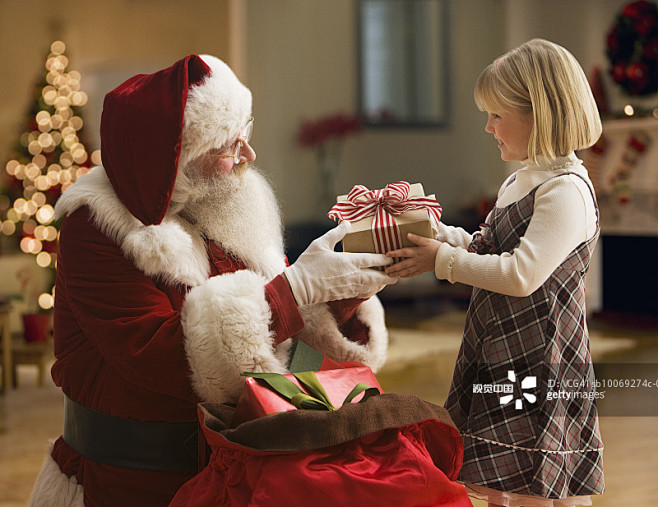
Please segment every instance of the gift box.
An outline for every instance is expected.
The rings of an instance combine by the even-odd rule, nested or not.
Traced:
[[[342,241],[343,251],[361,253],[383,253],[407,246],[416,246],[406,237],[409,232],[420,236],[432,238],[440,220],[442,209],[433,195],[425,196],[421,183],[410,184],[402,181],[387,185],[384,189],[370,190],[361,185],[354,186],[348,195],[338,196],[336,204],[327,215],[334,220],[348,220],[351,224],[351,232],[346,235]]]
[[[349,362],[349,367],[309,372],[290,373],[285,375],[248,373],[243,374],[247,377],[236,408],[231,427],[236,427],[245,422],[271,414],[301,409],[336,410],[346,403],[357,403],[368,397],[383,392],[380,385],[369,367]],[[281,380],[281,377],[293,384],[299,393],[298,397],[301,401],[288,394],[277,392],[274,380]],[[309,377],[316,379],[326,398],[322,399],[309,384]],[[349,395],[356,393],[355,397],[350,400]],[[326,406],[329,402],[331,407]]]
[[[313,371],[344,368],[338,362],[334,361],[308,345],[304,342],[300,340],[295,340],[291,349],[291,357],[289,362],[287,368],[290,373],[294,373],[306,371]]]

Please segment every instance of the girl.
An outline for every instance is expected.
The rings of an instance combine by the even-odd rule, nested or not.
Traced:
[[[592,505],[589,495],[603,493],[602,446],[594,400],[594,376],[591,363],[585,306],[585,276],[599,232],[598,211],[594,191],[586,170],[573,151],[593,146],[603,131],[596,105],[582,68],[568,51],[553,43],[535,38],[502,56],[486,68],[477,80],[474,95],[478,108],[487,112],[486,132],[494,135],[504,161],[522,161],[524,165],[501,185],[495,206],[478,232],[471,235],[464,230],[441,224],[436,240],[409,235],[417,247],[399,249],[386,255],[406,258],[385,269],[390,276],[408,277],[433,270],[438,278],[467,284],[474,287],[467,315],[464,334],[446,406],[464,439],[464,462],[460,477],[473,497],[488,500],[490,506],[557,506]]]

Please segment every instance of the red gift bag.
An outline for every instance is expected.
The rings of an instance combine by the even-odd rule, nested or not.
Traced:
[[[242,506],[331,507],[354,505],[376,505],[402,507],[423,506],[472,506],[463,486],[456,482],[462,463],[462,444],[461,437],[444,409],[411,395],[383,394],[357,404],[350,403],[335,411],[295,410],[273,414],[246,422],[235,428],[229,428],[235,408],[225,405],[202,404],[198,407],[204,435],[212,451],[209,465],[179,490],[170,505],[174,507],[238,507]]]

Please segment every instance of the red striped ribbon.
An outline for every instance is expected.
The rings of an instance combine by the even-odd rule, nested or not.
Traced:
[[[392,215],[400,215],[408,211],[425,208],[438,226],[441,217],[442,209],[433,195],[427,196],[409,196],[410,184],[404,181],[388,184],[384,189],[370,190],[362,185],[355,185],[345,199],[337,202],[327,215],[334,220],[356,221],[374,215],[372,226],[373,239],[377,253],[385,253],[402,247],[402,238],[398,227]]]

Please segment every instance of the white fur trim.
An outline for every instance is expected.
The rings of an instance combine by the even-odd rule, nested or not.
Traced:
[[[161,224],[142,227],[137,228],[127,234],[121,246],[122,250],[126,256],[134,261],[136,266],[144,273],[150,277],[157,278],[169,283],[181,283],[188,286],[195,286],[202,283],[209,277],[209,265],[204,241],[200,235],[192,233],[190,224],[176,218],[164,219]]]
[[[356,361],[366,364],[375,372],[383,365],[386,359],[388,344],[388,333],[384,319],[384,310],[378,298],[374,296],[361,304],[357,311],[357,318],[369,329],[369,341],[365,346],[351,341],[341,333],[333,316],[326,304],[304,306],[300,310],[305,322],[305,329],[294,336],[322,353],[338,361]]]
[[[75,477],[70,478],[60,470],[59,466],[51,456],[52,448],[51,442],[49,453],[45,460],[35,483],[29,502],[29,507],[84,507],[83,485],[77,483]]]
[[[200,84],[190,87],[184,113],[183,139],[179,161],[179,168],[185,167],[188,163],[211,149],[221,148],[238,135],[251,114],[252,94],[238,79],[230,68],[222,60],[210,55],[199,55],[211,70],[211,74]]]
[[[77,180],[60,198],[55,208],[57,217],[70,214],[83,205],[89,206],[92,218],[99,229],[118,244],[124,253],[142,272],[151,277],[196,288],[189,293],[183,306],[181,316],[186,339],[186,351],[193,374],[193,385],[202,400],[213,402],[236,401],[243,383],[240,373],[244,371],[261,371],[284,372],[290,343],[284,343],[273,349],[270,329],[271,313],[264,294],[264,286],[283,266],[279,229],[269,240],[263,242],[259,251],[249,247],[236,253],[253,269],[262,270],[264,277],[249,269],[208,279],[210,266],[203,240],[182,218],[167,216],[160,225],[145,226],[129,212],[116,196],[103,168],[99,166]],[[297,337],[333,358],[342,361],[358,361],[368,365],[375,371],[384,364],[389,336],[384,321],[384,311],[378,299],[374,297],[359,306],[357,317],[368,327],[370,339],[367,345],[356,344],[341,334],[327,305],[315,305],[301,308],[306,327]]]
[[[276,357],[269,325],[271,318],[270,308],[264,293],[264,286],[268,281],[248,269],[237,272],[216,276],[190,291],[181,310],[181,319],[185,337],[186,354],[192,371],[192,381],[197,393],[204,401],[217,403],[236,402],[244,381],[240,372],[285,372],[285,364]]]
[[[87,173],[79,177],[73,185],[63,192],[55,206],[55,218],[58,219],[71,214],[79,208],[86,205],[90,207],[94,218],[103,232],[110,237],[120,242],[126,234],[125,230],[131,230],[141,224],[128,210],[121,202],[117,196],[102,166],[96,166]]]
[[[100,230],[119,245],[126,257],[132,260],[139,269],[147,275],[167,282],[193,286],[198,285],[208,278],[211,270],[202,238],[197,234],[193,234],[189,224],[176,216],[166,216],[160,225],[145,226],[131,214],[121,202],[114,191],[103,167],[97,166],[88,173],[82,176],[68,189],[62,195],[54,208],[57,219],[72,213],[81,206],[90,206],[92,220]]]

